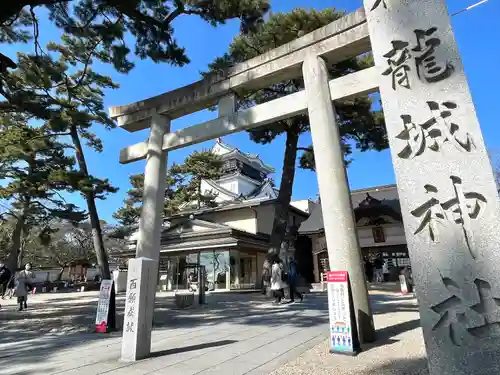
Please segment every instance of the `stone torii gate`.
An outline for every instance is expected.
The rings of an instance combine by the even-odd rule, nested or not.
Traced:
[[[170,151],[308,112],[310,122],[330,265],[332,270],[347,270],[351,278],[354,305],[361,342],[374,341],[374,328],[364,275],[333,101],[380,90],[420,310],[421,320],[431,374],[482,374],[499,368],[494,354],[500,349],[500,276],[496,269],[500,261],[499,201],[493,175],[451,27],[445,0],[364,0],[364,8],[287,44],[233,67],[229,70],[167,93],[132,104],[110,108],[111,115],[123,129],[131,132],[150,128],[149,140],[121,150],[120,162],[124,164],[146,158],[145,187],[136,257],[130,261],[122,349],[122,360],[136,360],[150,355],[152,321],[159,255],[167,155]],[[245,110],[235,111],[235,96],[241,91],[260,88],[303,75],[305,90]],[[329,81],[327,66],[372,50],[376,66]],[[218,118],[170,133],[170,120],[218,104]]]

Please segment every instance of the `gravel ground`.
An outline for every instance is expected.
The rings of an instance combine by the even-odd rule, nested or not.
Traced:
[[[416,300],[399,296],[394,292],[393,298],[374,308],[375,312],[375,323],[378,334],[377,343],[364,347],[362,351],[357,357],[329,354],[329,339],[299,356],[296,360],[290,362],[273,372],[272,375],[307,375],[311,374],[334,375],[428,375],[427,364],[421,329],[419,325],[419,317]],[[397,308],[391,304],[398,304]]]

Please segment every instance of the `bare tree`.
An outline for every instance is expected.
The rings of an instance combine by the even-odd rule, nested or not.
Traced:
[[[61,280],[66,268],[77,262],[95,263],[96,259],[93,244],[92,230],[89,224],[85,223],[77,226],[64,222],[58,222],[51,227],[34,228],[27,238],[25,250],[25,258],[38,266],[48,266],[52,267],[56,266],[60,268],[57,280]]]

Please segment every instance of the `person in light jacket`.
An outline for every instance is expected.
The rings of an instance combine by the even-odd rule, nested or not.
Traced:
[[[285,284],[282,275],[284,271],[281,263],[278,258],[274,258],[271,273],[271,289],[273,292],[275,299],[275,303],[279,303],[283,300],[284,296],[284,290]]]
[[[15,292],[19,306],[19,311],[22,311],[23,309],[27,309],[27,299],[28,293],[32,288],[32,284],[34,280],[34,275],[31,269],[31,264],[27,263],[24,270],[20,271],[15,277]]]
[[[383,263],[382,269],[383,275],[383,280],[384,282],[388,282],[389,280],[389,275],[390,273],[389,268],[389,264],[387,259],[385,259]]]

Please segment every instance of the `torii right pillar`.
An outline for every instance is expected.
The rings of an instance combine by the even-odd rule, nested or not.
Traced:
[[[314,55],[308,55],[304,60],[302,67],[311,133],[315,157],[316,171],[321,199],[325,236],[328,249],[330,270],[348,270],[352,292],[354,309],[356,316],[358,338],[362,343],[375,341],[375,334],[371,307],[369,301],[361,253],[359,245],[348,183],[345,169],[344,158],[339,129],[336,120],[337,116],[331,98],[328,80],[328,71],[326,63],[321,57]]]
[[[500,374],[500,207],[497,189],[452,29],[445,0],[364,0],[375,64],[380,70],[380,90],[398,189],[427,354],[430,375]]]

